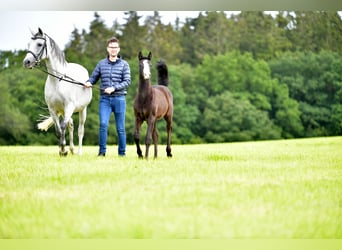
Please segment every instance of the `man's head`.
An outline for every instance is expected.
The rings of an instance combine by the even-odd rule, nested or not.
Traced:
[[[117,57],[120,51],[120,46],[119,39],[118,39],[115,37],[111,37],[111,38],[107,40],[107,51],[110,57],[115,58],[113,57]]]

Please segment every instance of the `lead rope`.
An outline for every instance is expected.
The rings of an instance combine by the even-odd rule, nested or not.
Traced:
[[[74,84],[82,86],[85,84],[79,81],[75,80],[72,78],[64,74],[62,74],[54,70],[50,69],[50,71],[54,71],[55,73],[56,74],[51,73],[48,71],[46,65],[45,68],[47,69],[42,68],[42,67],[39,62],[36,66],[39,66],[34,68],[36,68],[45,73],[56,78],[60,81],[65,81]],[[103,90],[100,87],[93,85],[92,84],[92,88],[97,88],[95,89]]]

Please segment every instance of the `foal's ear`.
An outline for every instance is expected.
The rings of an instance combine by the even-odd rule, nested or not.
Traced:
[[[148,55],[148,59],[151,60],[152,56],[151,50]]]
[[[142,52],[140,50],[138,56],[139,60],[141,60],[143,56],[142,57]]]

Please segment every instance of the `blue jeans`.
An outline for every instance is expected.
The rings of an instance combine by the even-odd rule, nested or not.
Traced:
[[[124,156],[126,151],[126,141],[125,122],[126,104],[126,100],[125,96],[107,96],[101,95],[99,103],[99,117],[100,121],[99,134],[99,153],[106,153],[106,149],[108,130],[108,126],[111,114],[113,112],[115,117],[116,129],[118,137],[118,153],[120,156]]]

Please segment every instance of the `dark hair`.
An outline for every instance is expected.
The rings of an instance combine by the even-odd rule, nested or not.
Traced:
[[[107,47],[109,44],[110,43],[114,42],[120,44],[119,41],[119,39],[115,37],[112,37],[107,40]]]

